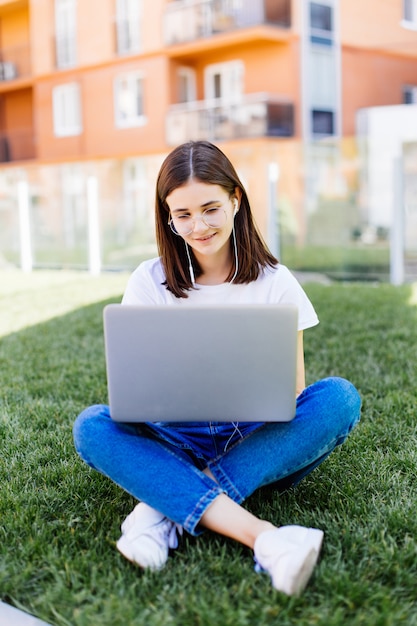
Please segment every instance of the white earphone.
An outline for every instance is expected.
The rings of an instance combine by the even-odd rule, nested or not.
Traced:
[[[236,198],[234,201],[234,210],[233,217],[237,214],[238,210],[238,202]]]

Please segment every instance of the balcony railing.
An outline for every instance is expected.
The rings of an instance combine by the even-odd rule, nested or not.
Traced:
[[[19,46],[0,48],[0,82],[13,80],[30,76],[31,72],[30,61],[30,52],[28,44]]]
[[[166,45],[181,43],[211,36],[215,34],[263,24],[269,24],[288,29],[291,25],[291,0],[175,0],[177,1],[168,3],[164,18],[164,38]]]
[[[238,138],[277,137],[290,137],[294,135],[294,107],[292,103],[286,102],[266,94],[251,94],[234,101],[213,100],[209,101],[199,101],[178,105],[173,105],[168,113],[166,121],[166,136],[168,144],[174,146],[189,140],[206,140],[211,141],[230,140]]]
[[[22,129],[8,132],[0,132],[0,163],[28,160],[35,158],[36,154],[34,135],[32,130]]]

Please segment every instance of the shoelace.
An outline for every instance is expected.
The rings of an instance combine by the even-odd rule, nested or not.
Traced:
[[[183,532],[183,527],[179,524],[173,522],[167,518],[165,518],[158,527],[154,527],[154,530],[158,529],[158,538],[163,545],[167,544],[169,548],[174,549],[178,547],[178,538],[177,533],[182,536]]]
[[[178,547],[178,534],[182,536],[183,532],[183,528],[181,525],[170,522],[172,526],[169,532],[168,539],[168,546],[172,549],[174,549]]]
[[[257,573],[265,573],[267,570],[259,563],[258,559],[254,556],[253,558],[254,562],[254,571]]]

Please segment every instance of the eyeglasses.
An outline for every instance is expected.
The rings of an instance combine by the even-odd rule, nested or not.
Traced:
[[[182,236],[186,236],[192,233],[195,227],[196,220],[201,219],[206,226],[210,228],[221,228],[226,224],[227,218],[225,210],[219,207],[207,208],[198,219],[185,214],[176,216],[170,219],[168,223],[173,233]]]

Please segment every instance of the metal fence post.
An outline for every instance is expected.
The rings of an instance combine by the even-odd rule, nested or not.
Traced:
[[[99,221],[98,187],[97,177],[91,176],[87,180],[87,202],[88,224],[88,241],[89,263],[89,272],[93,275],[98,275],[101,270],[100,236]]]
[[[33,261],[31,235],[30,212],[29,189],[29,184],[25,181],[20,181],[17,185],[18,211],[19,217],[19,232],[20,254],[20,262],[22,271],[27,272],[31,272],[33,268]]]
[[[403,160],[400,156],[393,160],[393,177],[394,181],[393,188],[393,199],[391,228],[390,247],[390,282],[394,285],[400,285],[404,283],[404,277],[405,273],[404,262],[405,242],[404,238],[405,216],[403,178]]]
[[[268,245],[273,255],[279,259],[280,255],[280,244],[279,221],[277,194],[277,186],[279,179],[279,167],[277,163],[270,162],[268,166]]]

